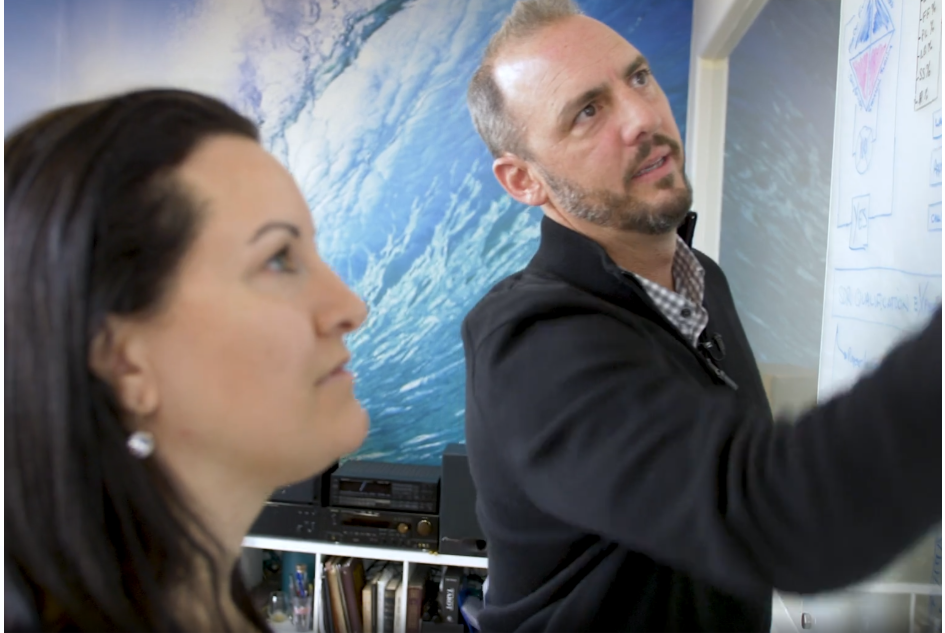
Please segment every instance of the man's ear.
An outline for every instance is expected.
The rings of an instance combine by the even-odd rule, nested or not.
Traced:
[[[94,337],[90,345],[88,360],[91,371],[111,386],[115,393],[121,407],[127,412],[137,417],[147,417],[157,409],[159,402],[159,393],[157,379],[147,355],[147,347],[140,333],[133,323],[114,317],[108,317],[104,325]]]
[[[508,153],[496,159],[493,164],[493,171],[498,181],[511,197],[517,201],[530,206],[542,206],[549,200],[544,185],[536,176],[532,166],[519,157],[513,154]]]

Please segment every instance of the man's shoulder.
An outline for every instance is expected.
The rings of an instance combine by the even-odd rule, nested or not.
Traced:
[[[545,271],[528,268],[507,277],[492,287],[477,303],[463,320],[462,328],[465,344],[475,346],[497,330],[520,327],[522,323],[560,314],[564,311],[598,313],[608,306],[605,300]]]
[[[547,273],[526,269],[508,276],[497,283],[476,303],[463,320],[464,330],[476,330],[489,329],[507,321],[516,319],[536,309],[539,304],[558,301],[579,291],[568,283]]]

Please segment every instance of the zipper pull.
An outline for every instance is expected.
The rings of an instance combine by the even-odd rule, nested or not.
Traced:
[[[725,383],[729,387],[736,391],[738,390],[738,385],[723,371],[713,363],[707,359],[708,363],[717,377]]]

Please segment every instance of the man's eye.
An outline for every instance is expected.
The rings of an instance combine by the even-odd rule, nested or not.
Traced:
[[[266,264],[267,269],[274,272],[290,272],[294,271],[291,260],[289,247],[287,246],[283,248],[269,259]]]
[[[598,111],[597,106],[593,104],[589,104],[582,109],[579,113],[577,119],[579,120],[582,118],[590,118],[596,115]]]
[[[633,84],[637,86],[644,86],[648,84],[651,76],[651,73],[649,69],[642,69],[633,74],[632,79]]]

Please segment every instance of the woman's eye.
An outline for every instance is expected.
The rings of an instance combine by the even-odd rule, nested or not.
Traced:
[[[266,264],[267,269],[274,272],[292,272],[294,269],[290,256],[290,250],[288,246],[286,246],[268,260]]]
[[[644,86],[648,84],[650,79],[651,73],[648,69],[642,69],[632,75],[632,80],[635,86]]]

